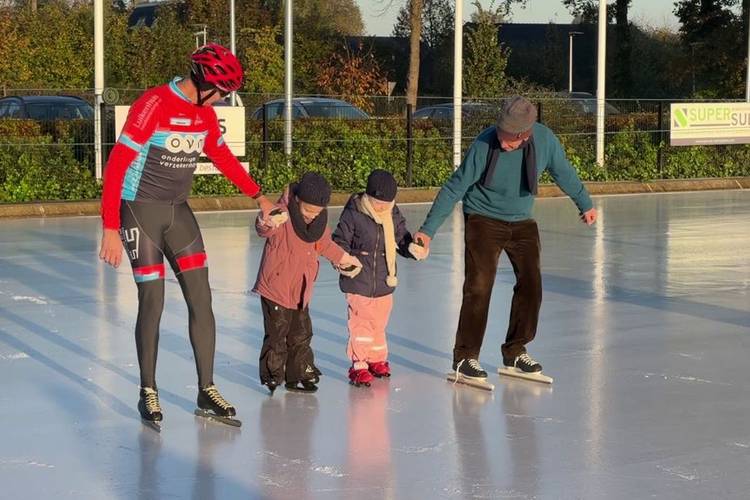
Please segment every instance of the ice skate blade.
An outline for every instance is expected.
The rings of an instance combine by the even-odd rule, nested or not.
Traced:
[[[266,388],[268,391],[269,392],[269,396],[273,396],[276,390],[279,386],[278,385],[274,385],[262,384],[262,386]]]
[[[198,408],[194,412],[195,415],[215,422],[220,423],[234,427],[241,427],[242,422],[232,417],[224,417],[214,414],[209,411]]]
[[[162,432],[161,431],[161,427],[160,423],[142,418],[141,420],[143,425],[158,433]]]
[[[522,379],[550,385],[553,383],[553,378],[545,375],[541,372],[533,373],[527,373],[515,367],[501,367],[497,369],[499,375]]]
[[[286,391],[288,392],[300,394],[315,394],[319,388],[315,387],[310,389],[306,389],[302,387],[290,387],[292,386],[287,387],[285,386]]]
[[[449,382],[461,384],[488,391],[494,391],[494,385],[486,381],[486,379],[475,379],[464,376],[459,374],[457,379],[456,372],[452,372],[447,374],[447,379]]]

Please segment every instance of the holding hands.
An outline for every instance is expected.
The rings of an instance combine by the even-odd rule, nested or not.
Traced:
[[[287,212],[278,207],[264,196],[260,195],[256,200],[261,211],[260,216],[261,222],[265,225],[272,228],[276,228],[286,223],[289,217]]]
[[[344,276],[351,278],[355,278],[362,270],[362,265],[359,259],[347,253],[345,253],[341,260],[336,267],[339,272]]]
[[[266,211],[261,211],[261,222],[265,225],[272,228],[276,228],[282,225],[287,222],[289,217],[288,213],[279,208],[272,205],[267,213]]]
[[[432,238],[424,233],[418,232],[414,234],[413,242],[409,244],[408,250],[416,260],[421,261],[426,259],[429,255],[430,244]]]

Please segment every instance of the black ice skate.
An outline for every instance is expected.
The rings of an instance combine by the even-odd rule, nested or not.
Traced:
[[[159,401],[158,393],[155,389],[148,387],[142,387],[140,390],[140,398],[138,404],[138,410],[141,416],[142,421],[144,424],[159,433],[161,429],[161,422],[163,418]]]
[[[240,427],[243,423],[235,418],[236,412],[235,408],[222,397],[215,385],[211,385],[204,388],[199,389],[197,404],[198,408],[195,411],[195,415],[236,427]]]
[[[524,379],[552,385],[554,379],[542,373],[542,365],[526,353],[524,353],[512,359],[504,359],[504,367],[497,369],[500,375]]]
[[[306,381],[315,385],[319,384],[320,380],[320,376],[322,373],[316,366],[312,365],[306,365],[305,371]]]
[[[276,389],[280,384],[275,380],[271,380],[262,384],[268,388],[270,395],[273,395]]]
[[[487,381],[487,372],[483,370],[477,359],[464,359],[453,363],[453,371],[447,375],[447,379],[455,384],[458,383],[490,391],[494,390],[494,385]]]
[[[314,381],[316,379],[311,379],[309,380],[305,380],[293,382],[287,382],[285,385],[286,390],[292,392],[304,393],[311,394],[317,392],[318,388]]]

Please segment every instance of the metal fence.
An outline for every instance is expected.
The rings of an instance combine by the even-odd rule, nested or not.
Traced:
[[[420,97],[416,109],[407,106],[405,97],[319,96],[295,96],[293,149],[312,143],[332,149],[354,147],[358,144],[381,143],[404,153],[407,184],[412,184],[413,172],[421,167],[415,160],[415,151],[421,151],[421,159],[433,149],[440,158],[450,158],[453,118],[452,97]],[[674,149],[669,147],[669,105],[676,100],[625,99],[608,99],[606,107],[606,141],[626,137],[644,145],[643,138],[659,150],[654,160],[657,177],[661,175],[663,164]],[[283,95],[239,93],[239,97],[245,109],[247,162],[267,169],[270,157],[283,151]],[[566,145],[574,143],[578,151],[594,151],[596,135],[596,97],[574,99],[548,95],[532,97],[539,107],[539,120],[551,128]],[[94,171],[93,119],[66,119],[36,120],[36,134],[12,138],[12,127],[0,128],[0,146],[68,148],[77,161]],[[465,98],[462,111],[462,134],[464,150],[482,129],[493,124],[500,100]],[[114,106],[131,104],[144,89],[107,89],[103,112],[104,159],[115,142]],[[93,90],[69,89],[56,90],[19,89],[5,91],[7,96],[74,96],[90,104],[94,102]],[[12,121],[3,115],[3,102],[8,100],[0,99],[0,125]],[[310,132],[317,127],[325,128],[325,137]],[[332,122],[347,124],[341,127],[331,127]],[[725,146],[727,151],[744,146]],[[367,127],[365,123],[379,125]],[[591,162],[583,161],[591,168]]]

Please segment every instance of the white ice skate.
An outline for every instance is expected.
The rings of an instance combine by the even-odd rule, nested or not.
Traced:
[[[527,354],[525,353],[515,358],[512,365],[508,365],[498,368],[498,375],[523,379],[546,384],[553,384],[553,378],[543,374],[541,365]]]
[[[447,374],[447,380],[455,384],[457,383],[489,391],[494,391],[494,385],[487,381],[487,374],[481,367],[476,359],[464,359],[454,364],[454,371]]]

